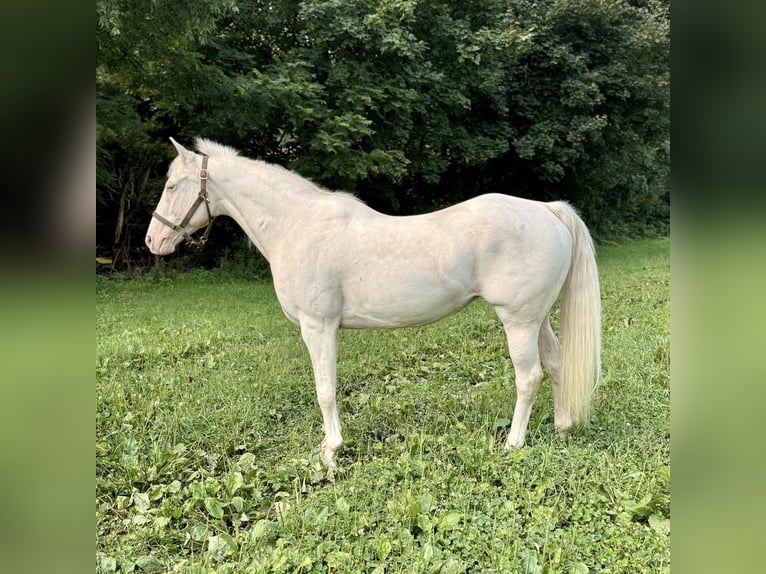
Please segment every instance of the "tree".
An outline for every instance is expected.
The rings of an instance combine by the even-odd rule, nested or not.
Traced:
[[[639,7],[620,1],[560,0],[546,4],[543,10],[530,9],[535,3],[518,3],[514,10],[535,32],[535,39],[511,71],[508,83],[512,122],[517,131],[512,142],[519,159],[526,160],[549,197],[563,197],[573,200],[596,231],[605,234],[656,225],[662,230],[668,224],[669,179],[669,21],[665,3],[639,2]]]

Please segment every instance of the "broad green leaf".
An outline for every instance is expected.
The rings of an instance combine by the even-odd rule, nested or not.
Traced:
[[[327,566],[334,569],[339,569],[343,567],[351,558],[351,554],[347,552],[336,551],[328,555],[326,559]]]
[[[424,542],[421,555],[424,562],[428,563],[433,559],[434,551],[433,545],[429,542]]]
[[[544,571],[541,565],[540,565],[536,555],[531,552],[527,551],[523,551],[521,556],[523,569],[521,570],[525,574],[540,574]]]
[[[241,472],[234,472],[226,475],[223,480],[224,486],[230,496],[235,494],[244,483],[243,477]]]
[[[434,498],[430,493],[425,493],[418,496],[418,502],[420,510],[424,513],[430,513],[434,508]]]
[[[341,497],[336,500],[336,507],[341,515],[345,516],[349,513],[350,509],[350,505],[345,499]]]
[[[198,542],[204,541],[208,538],[209,534],[209,530],[206,524],[202,523],[198,523],[193,525],[189,529],[189,534],[192,539]]]
[[[229,540],[231,537],[227,535],[222,534],[208,537],[208,553],[213,560],[221,560],[229,556],[232,552],[232,548]]]
[[[116,558],[107,556],[106,556],[101,559],[100,563],[100,567],[102,571],[107,573],[110,572],[115,572],[117,567],[117,563]]]
[[[242,512],[242,511],[244,504],[244,500],[241,496],[236,496],[232,498],[230,502],[232,507],[233,507],[236,512]]]
[[[662,516],[658,514],[653,514],[649,516],[648,522],[651,528],[656,531],[663,534],[670,534],[670,519]]]
[[[150,574],[158,572],[165,570],[165,565],[152,555],[144,555],[136,559],[135,563],[142,571]]]
[[[392,549],[392,545],[390,541],[386,538],[378,538],[375,542],[375,549],[378,560],[382,562],[390,553]]]
[[[499,418],[495,420],[494,424],[494,428],[496,429],[500,428],[504,428],[510,425],[511,424],[511,420],[507,418]]]
[[[213,517],[217,519],[222,519],[224,514],[223,508],[220,502],[216,499],[208,497],[204,501],[204,505],[209,514]]]
[[[307,525],[310,527],[323,524],[330,511],[329,507],[323,506],[317,510],[318,509],[313,508],[308,508],[304,513],[304,519]]]
[[[162,530],[170,523],[170,518],[166,516],[156,516],[153,521],[153,526],[158,530]]]
[[[623,506],[626,512],[636,517],[643,517],[648,515],[649,511],[649,505],[651,501],[651,494],[646,493],[638,502],[632,499],[626,499],[622,501]]]
[[[443,516],[441,518],[438,525],[438,530],[443,531],[450,530],[457,527],[463,517],[462,513],[455,511],[449,511]]]
[[[226,532],[222,532],[219,536],[228,546],[231,550],[233,552],[237,550],[238,545],[235,539],[230,534]]]
[[[166,489],[165,485],[154,485],[148,492],[147,494],[150,500],[155,501],[161,499]]]
[[[237,465],[240,471],[247,472],[255,466],[255,460],[256,458],[254,454],[249,452],[246,452],[241,455],[238,460]]]
[[[250,541],[255,542],[267,536],[271,528],[273,523],[269,521],[264,519],[259,519],[253,526],[250,530]]]
[[[133,502],[137,512],[142,513],[142,514],[148,511],[150,507],[150,501],[148,493],[133,493]]]

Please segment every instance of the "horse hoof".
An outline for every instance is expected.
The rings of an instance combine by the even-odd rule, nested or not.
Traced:
[[[329,469],[330,468],[335,468],[338,466],[337,465],[334,459],[334,456],[330,455],[322,455],[322,461],[325,466]]]
[[[337,466],[335,460],[335,451],[328,450],[324,444],[320,446],[321,450],[321,460],[325,467],[330,468],[334,468]]]
[[[523,448],[524,446],[524,440],[519,443],[511,441],[509,437],[504,446],[504,450],[507,451],[517,450]]]
[[[321,459],[324,465],[329,468],[336,468],[335,455],[342,446],[342,440],[336,443],[328,444],[327,438],[320,443]]]

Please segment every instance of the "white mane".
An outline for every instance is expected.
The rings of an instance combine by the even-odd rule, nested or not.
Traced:
[[[360,203],[364,204],[364,202],[351,193],[339,191],[330,191],[323,188],[284,167],[280,165],[267,163],[260,160],[254,160],[249,158],[245,158],[267,169],[272,175],[271,177],[282,180],[291,179],[295,179],[300,181],[304,184],[309,184],[312,191],[331,195],[337,197],[345,197]],[[197,151],[211,157],[242,157],[239,151],[229,146],[204,138],[198,137],[195,141]]]
[[[199,152],[212,157],[234,157],[239,155],[239,152],[234,148],[203,138],[196,138],[195,143],[196,143],[196,147]]]

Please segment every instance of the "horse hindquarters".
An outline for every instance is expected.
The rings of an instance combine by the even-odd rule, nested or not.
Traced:
[[[548,325],[548,315],[562,288],[571,264],[572,239],[568,230],[543,204],[514,198],[493,199],[491,225],[486,226],[493,231],[477,267],[480,296],[493,306],[504,327],[515,374],[516,399],[510,431],[505,447],[523,447],[531,411],[543,373],[541,364],[541,352],[540,335],[543,324]],[[555,362],[547,352],[542,358],[547,366]]]
[[[587,420],[594,387],[600,375],[600,295],[598,277],[592,240],[586,227],[572,207],[562,201],[544,205],[558,221],[553,226],[550,216],[538,219],[539,212],[527,212],[527,220],[535,231],[525,237],[511,258],[506,252],[505,269],[501,274],[499,267],[502,259],[496,259],[490,274],[486,275],[482,294],[495,308],[504,326],[516,376],[517,398],[506,448],[523,446],[532,405],[543,375],[540,363],[541,358],[553,381],[555,423],[558,430],[565,431],[573,424]],[[548,314],[555,299],[561,297],[561,346],[550,327]]]

